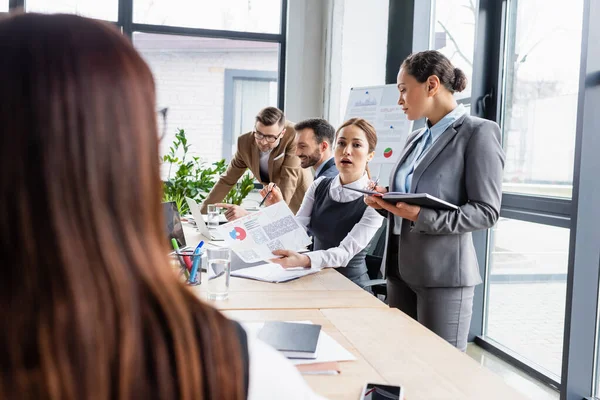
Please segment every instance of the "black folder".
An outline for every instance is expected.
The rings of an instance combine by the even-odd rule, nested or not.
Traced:
[[[375,191],[364,189],[360,189],[343,186],[346,189],[355,191],[370,195],[375,195],[380,197],[387,202],[395,203],[402,202],[413,205],[416,205],[427,208],[447,210],[458,210],[459,207],[455,205],[433,196],[426,193],[414,193],[390,192],[383,194]]]
[[[258,334],[258,338],[283,353],[286,357],[291,358],[313,359],[316,358],[317,348],[321,325],[272,321],[267,321]]]

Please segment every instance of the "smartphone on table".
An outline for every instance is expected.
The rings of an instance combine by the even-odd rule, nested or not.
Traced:
[[[385,384],[367,383],[364,388],[361,396],[359,400],[404,400],[404,391],[403,387],[399,386],[389,385]]]

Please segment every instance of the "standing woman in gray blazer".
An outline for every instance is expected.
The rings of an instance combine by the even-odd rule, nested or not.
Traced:
[[[459,349],[465,352],[472,313],[474,287],[482,282],[471,234],[475,230],[489,229],[497,222],[500,209],[504,160],[499,126],[495,122],[470,116],[462,105],[457,105],[452,93],[465,89],[467,81],[463,72],[453,66],[444,55],[436,51],[426,51],[410,55],[402,64],[397,79],[400,96],[398,102],[409,120],[427,118],[427,127],[410,134],[399,160],[390,178],[390,192],[427,193],[460,207],[455,211],[431,209],[403,203],[390,204],[374,196],[365,197],[365,202],[388,217],[388,228],[385,261],[389,305],[406,313]],[[376,187],[377,192],[386,193],[388,188]]]

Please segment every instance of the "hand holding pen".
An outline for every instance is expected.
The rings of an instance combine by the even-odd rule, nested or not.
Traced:
[[[280,190],[275,183],[270,183],[260,191],[261,196],[263,196],[263,199],[259,205],[259,207],[265,204],[269,206],[279,202],[283,200],[282,194]]]
[[[376,180],[370,180],[368,184],[367,185],[367,189],[371,190],[375,190],[379,182],[379,178],[374,179]]]

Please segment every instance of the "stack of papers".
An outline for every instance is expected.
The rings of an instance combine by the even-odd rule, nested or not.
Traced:
[[[279,283],[290,281],[298,278],[319,272],[319,270],[309,269],[299,267],[297,268],[290,268],[286,269],[277,264],[271,263],[267,263],[256,266],[237,270],[231,272],[231,276],[239,277],[257,280],[266,282]]]

